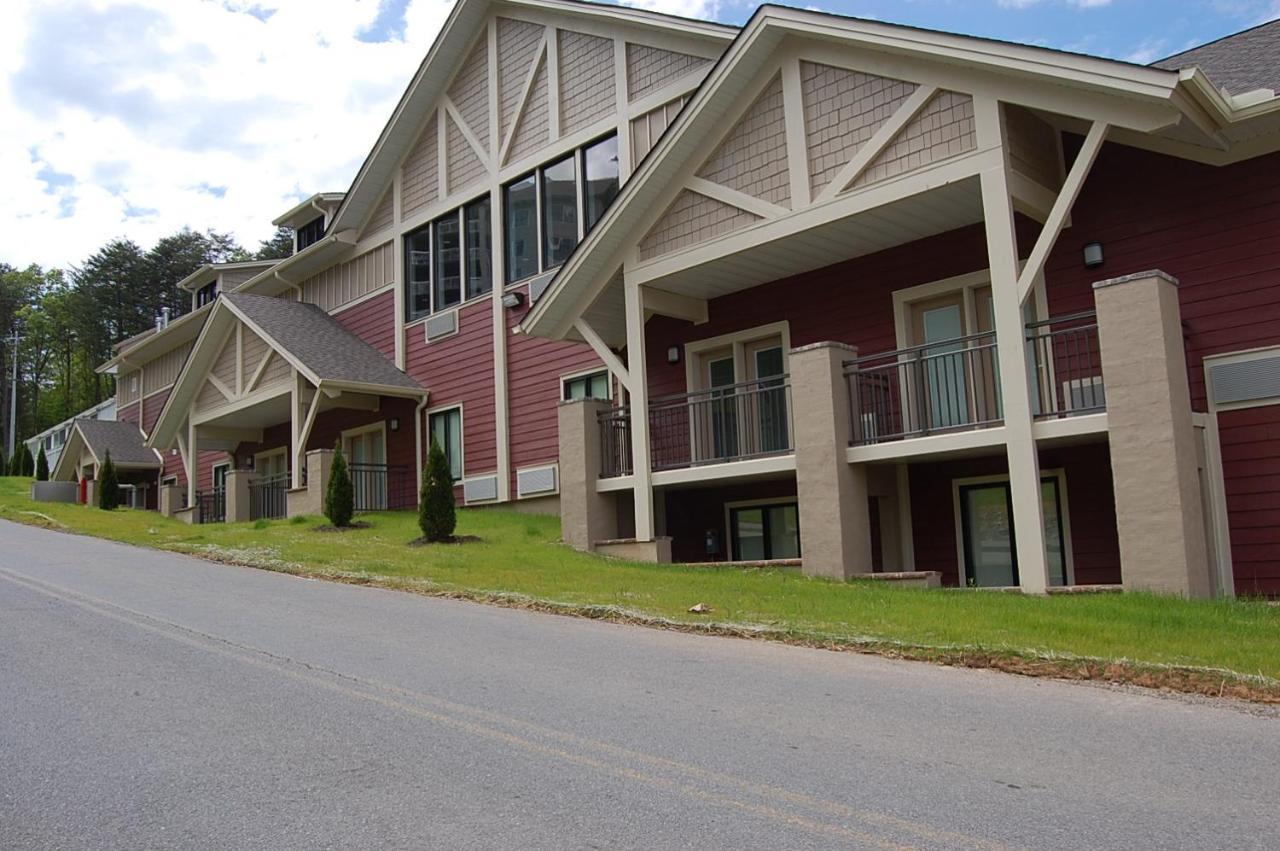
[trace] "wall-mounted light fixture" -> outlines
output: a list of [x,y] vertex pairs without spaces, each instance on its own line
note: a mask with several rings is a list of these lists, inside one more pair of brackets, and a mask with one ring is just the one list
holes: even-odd
[[400,426],[400,422],[398,418],[394,417],[389,419],[388,424],[390,431],[394,432],[398,431]]
[[667,351],[667,359],[669,363],[674,364],[679,362],[680,358],[680,347],[676,346],[670,346]]
[[502,304],[505,308],[512,309],[520,307],[524,302],[524,296],[522,292],[515,291],[504,294],[502,298]]
[[1096,268],[1102,265],[1104,261],[1103,248],[1102,244],[1098,242],[1092,242],[1084,246],[1083,251],[1083,261],[1086,268]]

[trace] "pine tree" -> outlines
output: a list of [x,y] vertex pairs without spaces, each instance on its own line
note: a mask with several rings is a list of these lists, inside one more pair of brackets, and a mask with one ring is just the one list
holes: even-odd
[[108,450],[99,474],[98,487],[99,491],[98,495],[99,507],[104,510],[114,510],[119,504],[119,488],[115,467]]
[[21,453],[20,449],[15,448],[14,453],[8,460],[8,464],[6,468],[6,476],[21,476]]
[[339,444],[335,449],[324,505],[324,512],[334,527],[345,527],[350,525],[354,511],[354,492],[346,461]]
[[41,482],[48,481],[50,473],[47,457],[43,446],[42,445],[36,460],[36,468],[35,470],[36,480]]
[[19,475],[26,477],[33,477],[35,474],[35,461],[27,446],[24,443],[20,451],[21,469]]
[[7,461],[4,455],[3,449],[0,449],[0,477],[8,475],[8,466]]
[[426,540],[430,542],[444,541],[452,537],[456,523],[456,517],[452,475],[448,461],[440,445],[433,437],[431,444],[427,466],[423,473],[419,502],[419,526]]

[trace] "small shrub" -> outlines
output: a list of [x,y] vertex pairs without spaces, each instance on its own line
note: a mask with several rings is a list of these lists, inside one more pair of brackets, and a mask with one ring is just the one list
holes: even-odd
[[254,522],[252,529],[257,530],[262,530],[267,528],[271,525],[269,520],[265,518],[261,518]]
[[303,516],[297,516],[290,518],[289,523],[292,525],[305,525],[307,521],[307,518]]
[[20,453],[22,464],[20,475],[27,477],[33,477],[35,473],[35,461],[28,447],[24,443]]
[[48,481],[50,473],[46,454],[42,445],[36,460],[35,472],[36,480],[43,482]]
[[430,448],[427,466],[423,473],[418,507],[420,528],[427,542],[437,542],[451,539],[455,528],[456,518],[452,477],[448,461],[442,449],[433,437]]
[[116,470],[108,449],[103,464],[99,473],[98,488],[98,502],[101,509],[110,511],[115,509],[119,504],[119,489]]
[[324,512],[333,526],[340,528],[350,526],[354,510],[354,492],[346,461],[339,444],[335,450],[324,502]]
[[7,471],[7,475],[16,477],[22,475],[22,449],[17,447],[9,460]]
[[2,449],[0,449],[0,477],[8,476],[9,470],[7,460]]

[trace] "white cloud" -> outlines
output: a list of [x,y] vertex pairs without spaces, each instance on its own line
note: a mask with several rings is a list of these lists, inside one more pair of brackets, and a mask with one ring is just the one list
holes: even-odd
[[655,12],[703,20],[717,20],[721,5],[720,0],[619,0],[623,5]]
[[[997,0],[998,5],[1004,8],[1021,9],[1029,8],[1040,4],[1043,0]],[[1110,5],[1113,0],[1064,0],[1065,4],[1081,8],[1097,8]]]
[[0,262],[66,266],[80,261],[109,238],[127,235],[145,246],[184,225],[231,231],[250,249],[271,232],[270,219],[314,191],[345,190],[450,10],[452,0],[407,0],[402,26],[390,40],[372,43],[359,37],[387,29],[374,0],[12,0],[0,15],[0,206],[6,225],[0,229]]
[[1146,65],[1169,54],[1167,47],[1168,41],[1163,38],[1149,38],[1144,40],[1133,50],[1122,58],[1126,61],[1137,64]]

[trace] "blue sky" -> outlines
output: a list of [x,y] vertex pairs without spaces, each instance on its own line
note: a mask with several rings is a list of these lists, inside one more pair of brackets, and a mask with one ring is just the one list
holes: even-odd
[[[270,220],[312,192],[345,190],[451,8],[451,0],[5,0],[0,5],[0,212],[0,263],[74,265],[110,238],[124,235],[145,245],[183,226],[231,231],[250,248],[271,233]],[[1144,63],[1280,16],[1280,0],[811,0],[811,9],[1033,44]],[[756,7],[739,0],[631,0],[633,6],[742,24]]]

